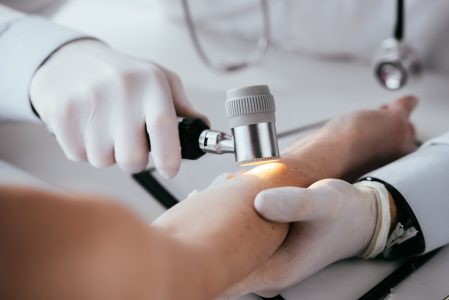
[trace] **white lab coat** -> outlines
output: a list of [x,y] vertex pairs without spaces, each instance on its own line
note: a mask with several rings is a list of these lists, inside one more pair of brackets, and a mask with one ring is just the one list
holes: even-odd
[[[31,17],[0,4],[0,116],[0,120],[5,119],[34,121],[38,120],[32,111],[29,99],[29,87],[33,76],[41,64],[53,53],[63,45],[78,39],[87,38],[86,34],[56,25],[49,21],[36,17]],[[51,3],[57,3],[58,1],[45,0],[31,1],[20,0],[13,2],[20,7],[29,11],[35,10]],[[14,1],[6,1],[11,3]]]
[[[353,0],[329,0],[325,1],[305,0],[286,0],[282,1],[270,1],[273,18],[274,40],[278,46],[295,51],[299,51],[331,56],[351,56],[367,60],[381,41],[390,35],[394,18],[394,1],[388,0],[365,1]],[[86,35],[36,18],[31,18],[0,5],[0,88],[0,118],[30,120],[35,118],[31,110],[28,95],[28,89],[32,76],[42,62],[61,46],[74,40],[87,37]],[[449,183],[449,133],[408,156],[370,174],[394,186],[406,199],[417,217],[424,234],[427,251],[449,243]],[[432,65],[432,59],[437,59],[438,64],[449,71],[449,55],[433,57],[443,51],[449,43],[449,0],[434,0],[430,6],[428,1],[408,0],[407,35],[411,43],[429,57],[428,63]],[[255,4],[236,0],[231,1],[191,0],[192,7],[201,22],[200,27],[218,31],[236,33],[243,37],[256,36],[258,13]],[[29,1],[23,0],[3,0],[3,3],[14,4],[19,8],[32,11],[49,4],[52,0]],[[168,13],[176,16],[177,10],[171,10],[172,1],[161,2]]]

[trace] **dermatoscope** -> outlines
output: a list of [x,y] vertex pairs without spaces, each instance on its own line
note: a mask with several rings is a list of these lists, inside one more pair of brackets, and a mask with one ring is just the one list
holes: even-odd
[[276,130],[275,105],[274,97],[270,92],[269,87],[265,85],[256,85],[228,90],[225,105],[226,114],[229,128],[231,129],[231,133],[212,130],[201,119],[185,119],[178,124],[181,147],[181,152],[182,158],[186,159],[195,160],[207,153],[219,154],[230,153],[234,153],[236,162],[239,166],[243,166],[264,163],[275,161],[280,159]]

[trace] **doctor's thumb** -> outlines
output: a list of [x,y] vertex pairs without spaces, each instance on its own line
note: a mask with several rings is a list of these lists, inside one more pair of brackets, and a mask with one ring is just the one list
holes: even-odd
[[320,201],[316,198],[320,195],[306,188],[290,187],[285,187],[281,188],[276,188],[260,192],[256,197],[254,202],[254,206],[258,213],[266,219],[271,221],[285,223],[303,221],[314,219],[317,215],[319,207],[315,204]]

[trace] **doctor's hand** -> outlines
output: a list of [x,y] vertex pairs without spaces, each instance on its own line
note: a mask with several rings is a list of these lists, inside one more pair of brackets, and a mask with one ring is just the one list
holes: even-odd
[[[204,119],[207,123],[207,118],[196,111],[187,99],[179,78],[172,72],[156,64],[132,58],[116,52],[99,42],[91,40],[84,40],[71,43],[63,47],[50,57],[36,73],[30,87],[30,96],[32,104],[40,117],[54,134],[68,158],[75,161],[87,161],[95,167],[104,167],[117,163],[122,169],[133,173],[141,171],[147,166],[150,149],[156,167],[164,177],[174,177],[180,168],[181,154],[177,123],[177,116]],[[151,150],[147,141],[149,135]]]
[[377,217],[376,194],[371,188],[354,186],[344,181],[335,179],[325,179],[315,183],[308,188],[284,187],[264,191],[258,194],[255,200],[255,208],[264,218],[277,222],[293,222],[285,241],[269,260],[244,280],[236,285],[230,290],[228,294],[237,295],[253,292],[265,297],[272,297],[278,294],[283,290],[301,281],[324,268],[328,265],[340,260],[351,257],[361,255],[371,241],[375,230]]

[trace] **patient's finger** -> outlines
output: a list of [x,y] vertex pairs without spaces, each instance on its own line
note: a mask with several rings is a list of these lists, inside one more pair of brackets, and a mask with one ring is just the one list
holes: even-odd
[[408,118],[413,110],[414,110],[418,103],[418,99],[414,96],[406,96],[396,100],[391,104],[389,105],[389,109],[393,110],[391,111],[396,111],[403,115],[403,116]]

